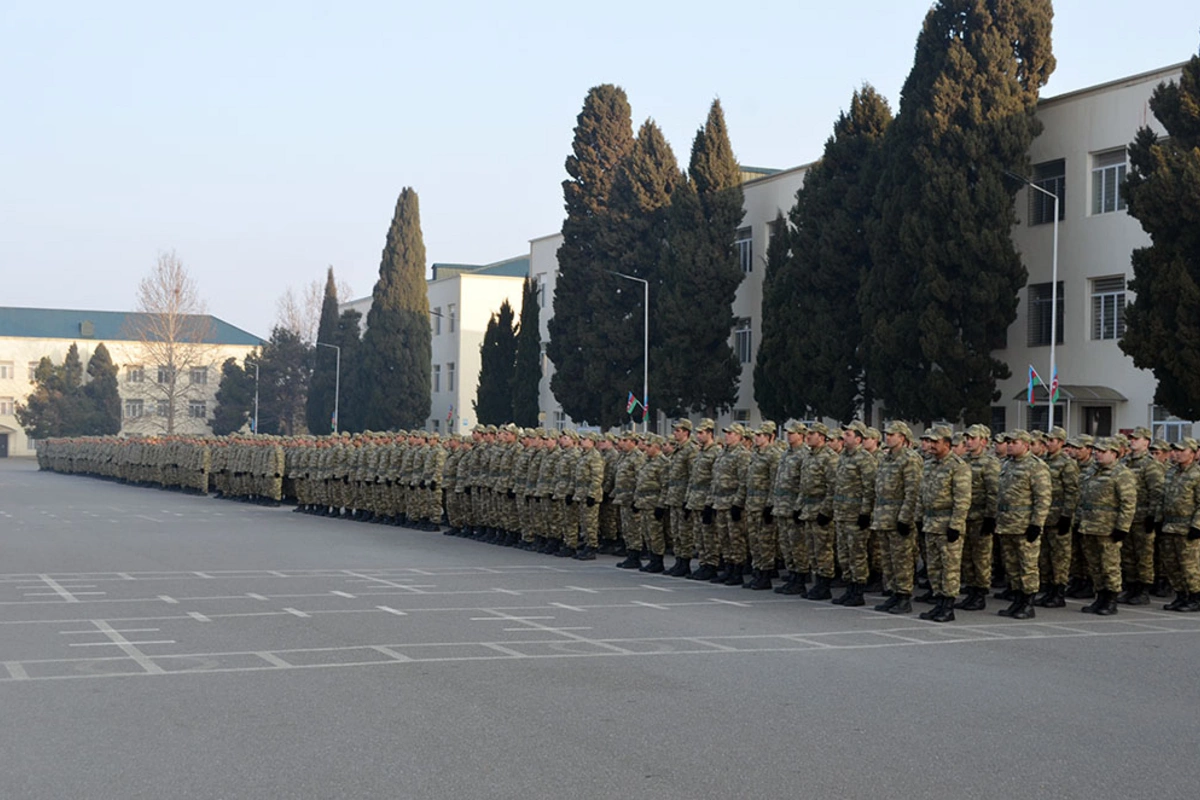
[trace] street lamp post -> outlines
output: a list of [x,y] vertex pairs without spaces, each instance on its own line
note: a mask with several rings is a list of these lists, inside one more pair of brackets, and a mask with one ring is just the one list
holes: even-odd
[[256,435],[259,431],[258,423],[259,397],[259,364],[256,359],[255,366],[255,385],[254,408],[253,431]]
[[642,402],[643,406],[643,432],[648,431],[648,372],[649,350],[649,330],[648,325],[649,313],[649,284],[648,280],[615,271],[609,271],[613,275],[643,284],[644,290],[644,357]]
[[340,378],[340,346],[318,342],[314,342],[318,346],[323,346],[331,348],[335,350],[335,402],[331,424],[332,433],[337,433],[339,416]]
[[1053,390],[1056,379],[1057,305],[1058,297],[1057,282],[1059,205],[1060,201],[1058,194],[1041,187],[1028,178],[1009,172],[1005,173],[1020,181],[1030,188],[1053,199],[1053,231],[1051,288],[1052,292],[1050,349],[1049,354],[1051,384],[1047,386],[1048,402],[1048,415],[1047,432],[1054,427],[1054,403]]

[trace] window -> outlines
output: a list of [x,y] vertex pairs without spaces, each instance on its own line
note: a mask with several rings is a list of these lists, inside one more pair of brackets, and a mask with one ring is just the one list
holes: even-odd
[[124,405],[124,416],[127,418],[141,418],[144,414],[144,402],[140,399],[127,399]]
[[1113,340],[1120,339],[1125,331],[1124,313],[1125,303],[1125,276],[1114,277],[1092,280],[1092,340]]
[[172,367],[168,366],[160,366],[157,370],[157,382],[160,384],[171,384],[174,380],[174,371]]
[[[1048,429],[1048,406],[1042,402],[1032,407],[1028,407],[1028,416],[1026,429],[1030,431],[1044,431]],[[1063,427],[1065,404],[1059,403],[1054,406],[1054,425]],[[997,428],[996,430],[1003,430],[1003,428]]]
[[1083,425],[1082,423],[1083,433],[1093,436],[1112,436],[1113,407],[1109,406],[1082,406]]
[[751,318],[740,318],[737,322],[737,326],[735,330],[735,350],[740,363],[745,364],[750,363],[751,359],[752,341]]
[[0,397],[0,416],[11,416],[15,413],[14,398],[10,397]]
[[206,401],[200,400],[190,400],[188,407],[188,417],[196,419],[206,419],[207,415]]
[[158,400],[156,403],[156,416],[165,418],[170,416],[170,405],[168,401],[164,400]]
[[1152,429],[1154,437],[1163,439],[1170,443],[1180,442],[1184,437],[1192,436],[1194,423],[1180,419],[1171,414],[1166,408],[1157,405],[1152,407]]
[[990,425],[992,431],[997,433],[1007,429],[1006,414],[1006,407],[1002,406],[991,406]]
[[455,391],[455,379],[456,371],[454,362],[447,362],[447,390],[451,392]]
[[545,307],[546,283],[546,273],[540,273],[535,276],[535,282],[538,301],[538,305],[541,309]]
[[441,366],[439,365],[434,365],[432,374],[433,392],[440,392]]
[[26,443],[26,447],[27,451],[32,452],[36,452],[38,445],[38,440],[31,438],[27,438]]
[[15,371],[13,362],[9,361],[7,362],[0,362],[0,379],[11,379],[15,378]]
[[432,418],[431,421],[432,431],[436,433],[440,431],[440,420],[436,418]]
[[[1051,337],[1051,309],[1053,302],[1051,283],[1028,285],[1028,319],[1027,346],[1049,346]],[[1057,318],[1056,343],[1061,345],[1064,341],[1064,304],[1063,282],[1059,281],[1057,293]]]
[[441,307],[437,307],[432,310],[433,319],[434,335],[441,335],[441,321],[442,317],[441,312]]
[[752,272],[753,262],[753,252],[752,229],[748,227],[739,229],[736,233],[734,243],[737,250],[740,265],[743,273],[748,274]]
[[[1059,159],[1034,166],[1033,184],[1057,196],[1058,200],[1058,218],[1061,222],[1065,217],[1065,159]],[[1029,225],[1049,224],[1054,218],[1054,199],[1030,187],[1027,191],[1029,202]]]
[[456,304],[450,304],[447,306],[448,316],[448,329],[449,333],[454,333],[456,330],[456,318],[457,308]]
[[749,423],[750,417],[749,409],[733,409],[732,414],[732,421],[745,424],[745,423]]
[[1092,206],[1091,213],[1094,215],[1124,210],[1126,206],[1125,200],[1120,191],[1120,185],[1126,175],[1126,154],[1124,148],[1118,150],[1093,155],[1092,180]]
[[195,367],[190,369],[190,383],[194,385],[207,385],[208,371],[206,367]]
[[554,427],[559,430],[563,430],[566,426],[566,417],[564,412],[560,410],[554,412]]
[[28,378],[30,382],[34,382],[36,379],[36,371],[38,366],[40,362],[36,361],[28,362]]
[[140,383],[144,382],[144,368],[141,366],[130,366],[126,368],[126,383]]

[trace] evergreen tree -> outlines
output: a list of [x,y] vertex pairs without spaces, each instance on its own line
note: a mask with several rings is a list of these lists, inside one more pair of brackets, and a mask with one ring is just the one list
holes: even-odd
[[49,357],[42,357],[35,371],[34,389],[23,403],[18,403],[15,412],[15,416],[29,438],[37,440],[65,436],[62,415],[63,409],[64,381],[62,368],[55,366]]
[[476,399],[473,403],[474,414],[480,424],[505,424],[512,421],[512,384],[516,354],[517,342],[514,326],[514,312],[506,299],[497,313],[493,314],[489,321],[481,348],[481,366]]
[[1151,237],[1152,244],[1132,252],[1134,301],[1125,307],[1126,332],[1119,344],[1139,368],[1152,370],[1157,382],[1155,401],[1183,419],[1200,419],[1200,201],[1200,56],[1193,56],[1184,66],[1180,81],[1158,85],[1150,101],[1150,108],[1166,130],[1166,137],[1160,138],[1148,127],[1141,128],[1130,148],[1130,167],[1126,184],[1122,189],[1129,211]]
[[[324,434],[330,430],[337,384],[338,352],[331,347],[313,346],[313,368],[306,405],[306,420],[308,431],[315,434]],[[337,333],[338,321],[338,295],[332,267],[328,267],[316,342],[323,344],[335,344],[334,339]]]
[[231,356],[222,365],[220,383],[215,396],[216,402],[211,421],[211,429],[215,435],[225,435],[239,431],[249,422],[253,413],[254,383],[253,368],[249,373]]
[[418,196],[411,188],[405,186],[399,197],[382,256],[378,281],[375,286],[363,342],[358,381],[363,393],[362,421],[367,428],[377,430],[421,428],[427,423],[431,404],[431,331],[425,275],[425,250],[420,225]]
[[98,343],[88,363],[87,370],[90,380],[82,389],[87,402],[90,420],[87,427],[90,435],[115,435],[120,432],[122,421],[122,403],[119,395],[118,370],[112,361],[109,351],[103,343]]
[[787,239],[792,255],[777,268],[772,267],[770,250],[764,290],[763,339],[758,355],[755,389],[778,418],[809,416],[848,420],[855,417],[860,406],[871,409],[860,352],[861,320],[857,297],[862,276],[870,271],[871,259],[865,231],[873,213],[873,196],[879,179],[881,144],[892,115],[885,100],[869,84],[853,94],[849,112],[840,115],[820,161],[808,171],[789,215],[792,233]]
[[92,410],[90,401],[85,395],[83,389],[83,378],[84,370],[76,343],[72,343],[67,352],[61,370],[63,391],[59,401],[60,406],[59,415],[61,422],[61,431],[59,435],[69,437],[89,435],[92,422]]
[[713,101],[706,122],[693,139],[687,183],[675,192],[668,225],[667,250],[660,279],[661,287],[655,316],[661,325],[655,362],[655,393],[662,408],[672,414],[701,410],[712,417],[735,403],[742,367],[729,342],[735,322],[731,307],[743,275],[734,241],[744,213],[740,169],[734,157],[720,102]]
[[362,347],[361,326],[362,314],[354,309],[346,309],[339,317],[333,343],[340,347],[343,367],[343,378],[340,383],[340,391],[338,397],[338,431],[363,431],[362,418],[363,399],[365,388],[355,379],[358,374],[352,365],[360,364]]
[[541,354],[539,293],[538,288],[532,279],[526,277],[523,286],[521,313],[516,342],[516,352],[512,383],[512,422],[523,427],[534,427],[538,425],[540,409]]
[[987,420],[991,403],[997,398],[996,381],[1010,376],[1008,366],[991,354],[1015,317],[1019,290],[1028,275],[1011,241],[1016,187],[1005,181],[1005,171],[1026,172],[1028,147],[1041,128],[1034,115],[1039,91],[1054,68],[1050,37],[1052,16],[1051,0],[941,0],[928,13],[917,43],[914,65],[903,87],[899,116],[889,128],[884,143],[885,166],[875,195],[879,218],[871,232],[871,268],[861,290],[866,364],[872,387],[893,415],[917,419]]
[[611,223],[609,209],[610,197],[617,168],[634,148],[630,106],[623,90],[609,83],[590,89],[576,122],[572,155],[565,160],[569,179],[563,183],[566,213],[562,231],[564,241],[557,254],[559,271],[553,300],[554,313],[549,323],[547,352],[555,368],[550,387],[566,413],[575,421],[614,424],[614,409],[619,403],[620,384],[614,384],[610,365],[597,353],[605,344],[604,336],[621,322],[605,316],[614,302],[616,277],[606,274],[617,266],[620,254],[609,251],[606,233]]
[[263,346],[259,362],[259,419],[258,432],[268,434],[294,435],[303,429],[311,360],[311,351],[297,332],[282,326],[275,326],[269,341]]

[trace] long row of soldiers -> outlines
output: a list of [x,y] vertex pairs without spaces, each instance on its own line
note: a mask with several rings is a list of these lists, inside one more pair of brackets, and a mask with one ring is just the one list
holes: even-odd
[[[959,434],[939,425],[916,440],[906,423],[894,421],[882,433],[857,421],[833,430],[821,423],[791,422],[778,440],[774,422],[753,430],[731,423],[719,437],[712,419],[676,422],[670,437],[479,426],[468,436],[441,437],[423,431],[312,437],[235,436],[229,437],[93,438],[45,441],[38,453],[40,467],[273,504],[294,497],[297,511],[434,530],[447,518],[448,533],[588,561],[599,552],[625,555],[621,567],[861,607],[869,590],[887,596],[875,609],[895,614],[911,613],[917,570],[923,564],[930,588],[919,600],[934,605],[920,616],[938,622],[954,620],[954,610],[984,610],[997,550],[1008,582],[1000,615],[1028,620],[1036,607],[1062,607],[1067,597],[1095,598],[1084,612],[1116,614],[1118,602],[1142,606],[1165,578],[1177,594],[1168,610],[1200,611],[1200,466],[1193,438],[1169,446],[1140,427],[1129,437],[1071,439],[1059,427],[1044,435],[1018,430],[996,435],[980,424]],[[788,574],[785,584],[773,586],[781,566]],[[839,574],[845,591],[832,597]]]

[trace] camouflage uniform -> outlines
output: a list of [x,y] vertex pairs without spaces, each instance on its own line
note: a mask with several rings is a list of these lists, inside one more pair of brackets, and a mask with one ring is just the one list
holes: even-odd
[[647,454],[636,474],[632,502],[633,508],[641,526],[641,537],[650,554],[651,563],[644,571],[653,572],[662,572],[662,559],[666,545],[664,532],[665,520],[665,498],[670,462],[667,456],[659,453],[653,456]]
[[[1094,610],[1100,610],[1109,595],[1120,591],[1122,586],[1120,564],[1121,538],[1125,538],[1133,524],[1137,507],[1137,477],[1122,464],[1103,465],[1097,460],[1096,467],[1081,484],[1079,506],[1076,522],[1083,540],[1083,549],[1089,571],[1099,596]],[[1115,451],[1116,444],[1108,438],[1097,442],[1094,449]]]
[[[708,505],[713,509],[715,530],[720,556],[730,565],[736,565],[739,583],[747,556],[747,543],[743,513],[746,493],[746,472],[751,455],[739,441],[725,446],[714,462],[709,494]],[[740,424],[735,423],[724,430],[740,435],[746,431]]]
[[[841,457],[827,443],[809,448],[800,465],[800,477],[793,515],[803,526],[807,552],[806,564],[800,565],[802,572],[813,571],[818,584],[812,590],[812,599],[823,599],[829,596],[828,584],[835,574],[835,486]],[[819,423],[811,428],[819,434],[825,426]]]
[[[692,460],[685,503],[685,507],[690,514],[693,527],[693,538],[699,549],[700,570],[693,574],[692,578],[707,580],[715,576],[719,556],[713,523],[712,508],[707,504],[711,485],[714,463],[720,452],[720,445],[711,440],[707,445],[700,447]],[[706,418],[697,426],[697,431],[714,429],[712,420]]]
[[[911,595],[913,591],[915,552],[915,538],[913,533],[917,520],[917,505],[921,495],[922,462],[920,457],[909,445],[905,444],[895,449],[888,449],[879,462],[874,484],[874,506],[870,528],[881,537],[885,562],[881,565],[887,588],[902,598]],[[865,584],[868,578],[866,552],[855,553],[849,564],[850,578],[855,584]],[[889,427],[889,433],[895,431],[903,433],[899,427]]]
[[[666,491],[664,500],[667,510],[671,541],[676,562],[668,573],[678,578],[690,574],[690,560],[694,555],[696,547],[690,513],[685,508],[692,463],[700,448],[689,438],[685,441],[677,444],[675,451],[670,457],[670,464],[666,479]],[[680,420],[674,427],[690,431],[692,426],[689,420]]]
[[[639,558],[644,546],[642,540],[642,529],[640,521],[635,513],[633,501],[638,472],[647,457],[642,451],[635,447],[623,453],[616,469],[612,502],[619,510],[620,518],[620,529],[629,559]],[[627,435],[622,441],[629,441],[631,437]]]
[[[1200,611],[1200,461],[1194,460],[1186,467],[1177,464],[1167,473],[1163,497],[1157,517],[1161,528],[1162,561],[1171,587],[1177,594],[1173,602],[1165,606],[1166,610],[1187,611]],[[1193,449],[1194,439],[1185,439],[1182,446]]]
[[[776,467],[770,500],[778,532],[778,546],[789,574],[789,583],[796,583],[790,577],[795,574],[797,580],[805,580],[810,570],[808,549],[800,513],[801,506],[798,500],[803,463],[808,453],[807,446],[802,443],[790,446],[782,453]],[[808,430],[803,424],[794,423],[787,427],[789,433],[805,434]]]
[[572,496],[578,512],[578,520],[577,533],[582,533],[584,549],[577,557],[584,559],[594,558],[594,552],[599,544],[599,518],[600,502],[603,496],[604,460],[600,452],[593,445],[580,449],[574,472],[574,487]]
[[746,494],[747,533],[749,541],[752,568],[759,573],[765,571],[769,572],[775,568],[777,545],[777,526],[774,516],[774,486],[779,463],[782,459],[782,451],[773,443],[769,442],[756,446],[747,469]]
[[1052,492],[1051,509],[1047,518],[1046,531],[1042,538],[1040,569],[1042,582],[1053,587],[1065,587],[1070,577],[1072,551],[1071,530],[1071,516],[1077,504],[1079,488],[1079,469],[1076,461],[1062,450],[1046,460],[1050,472]]
[[[869,575],[869,563],[868,559],[871,519],[875,501],[875,481],[877,465],[876,459],[860,446],[852,447],[848,441],[838,461],[834,484],[834,518],[838,559],[845,576],[855,583],[866,583]],[[846,430],[866,430],[860,421],[849,426]]]
[[[985,448],[979,455],[969,454],[965,460],[971,471],[972,482],[971,503],[967,519],[967,527],[962,556],[962,583],[970,594],[974,593],[980,600],[984,600],[990,587],[993,561],[993,537],[996,525],[999,481],[1001,470],[1000,460]],[[990,439],[990,431],[973,427],[968,429],[967,435]],[[977,602],[980,608],[986,604]]]
[[960,458],[952,452],[942,457],[933,459],[923,477],[919,506],[927,545],[927,571],[932,591],[940,598],[951,601],[959,594],[963,543],[962,534],[966,528],[972,497],[972,469]]
[[[1050,508],[1051,492],[1049,471],[1044,463],[1027,451],[1018,457],[1009,456],[1002,468],[998,486],[997,527],[1005,569],[1014,592],[1031,597],[1039,588],[1038,566],[1039,546],[1037,539],[1040,535]],[[1022,441],[1032,439],[1027,432],[1017,431],[1012,436],[1023,437]],[[1018,611],[1019,605],[1011,610]]]
[[[1135,592],[1154,583],[1155,513],[1161,504],[1164,489],[1165,469],[1147,450],[1140,455],[1131,455],[1124,464],[1137,478],[1137,506],[1133,525],[1121,548],[1121,570],[1124,582]],[[1138,429],[1134,433],[1144,433],[1146,438],[1150,438],[1150,430]]]

